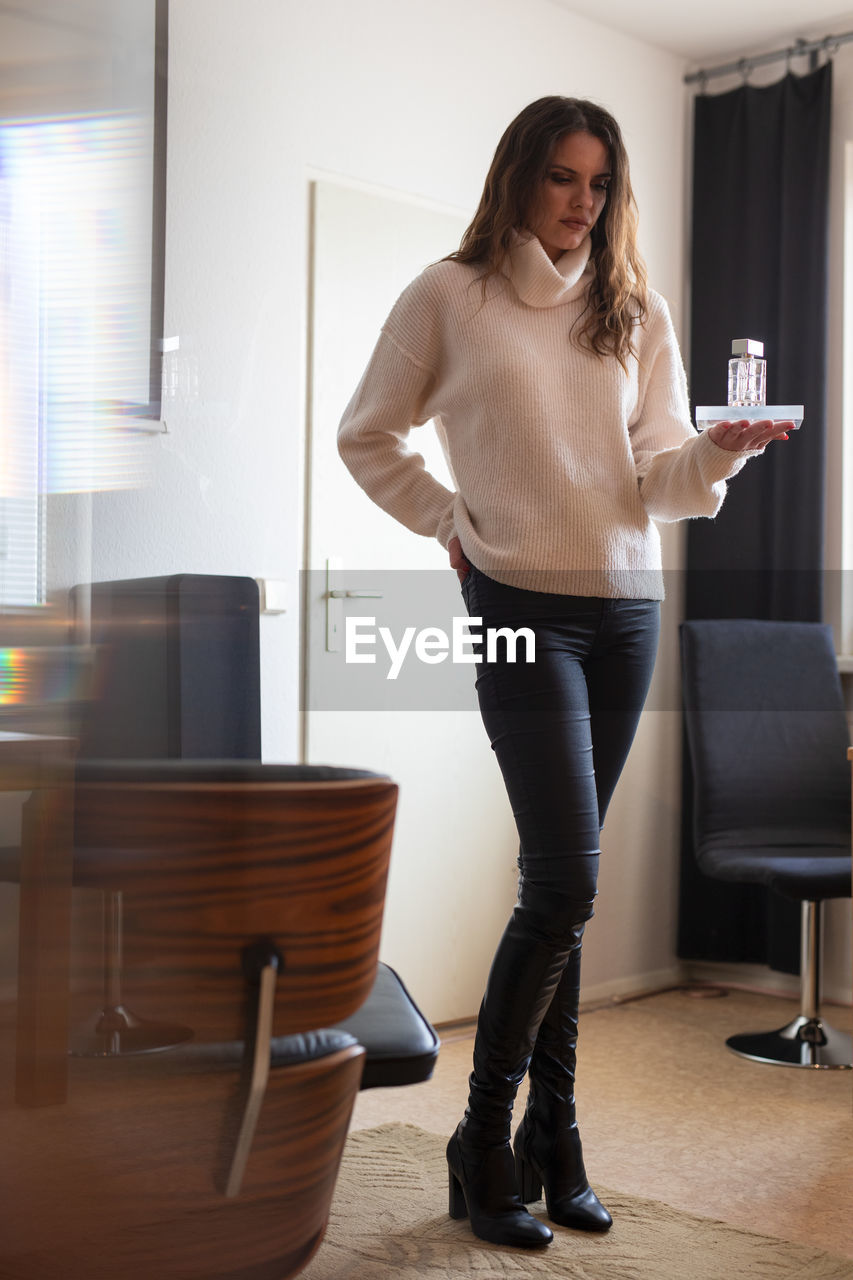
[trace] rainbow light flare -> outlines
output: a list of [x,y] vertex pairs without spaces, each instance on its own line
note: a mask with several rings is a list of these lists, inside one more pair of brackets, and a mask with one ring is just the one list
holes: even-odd
[[24,649],[6,648],[0,650],[0,707],[18,706],[30,703],[34,700],[34,665],[28,651]]
[[13,707],[32,707],[75,702],[92,697],[93,690],[93,650],[86,646],[60,645],[0,648],[0,711]]

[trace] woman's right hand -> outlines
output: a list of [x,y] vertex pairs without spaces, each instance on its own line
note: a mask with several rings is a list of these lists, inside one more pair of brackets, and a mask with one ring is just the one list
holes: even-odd
[[462,551],[460,540],[458,536],[454,536],[448,543],[448,549],[451,567],[456,570],[460,583],[464,581],[470,569],[470,565],[465,558]]

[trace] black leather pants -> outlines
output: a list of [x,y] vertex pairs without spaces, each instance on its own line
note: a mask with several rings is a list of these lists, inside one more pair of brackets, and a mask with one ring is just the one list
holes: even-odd
[[499,641],[496,657],[477,666],[477,691],[482,717],[501,768],[520,837],[520,898],[497,949],[480,1012],[468,1115],[468,1136],[485,1142],[487,1133],[507,1133],[512,1100],[534,1052],[537,1034],[569,961],[573,960],[569,985],[576,991],[583,924],[592,916],[597,886],[600,831],[608,805],[633,739],[653,671],[659,627],[659,602],[555,595],[503,586],[472,566],[461,587],[469,614],[482,619],[481,628],[529,628],[535,636],[535,662],[508,661]]
[[[520,837],[519,866],[525,883],[589,905],[596,892],[600,833],[607,807],[631,746],[652,676],[659,629],[659,602],[567,596],[523,590],[497,583],[472,566],[461,588],[470,615],[482,617],[482,628],[529,628],[535,636],[535,662],[507,661],[500,642],[496,658],[477,665],[477,692],[482,717],[505,782]],[[592,914],[579,905],[578,919]],[[559,904],[558,914],[565,916],[565,903]]]

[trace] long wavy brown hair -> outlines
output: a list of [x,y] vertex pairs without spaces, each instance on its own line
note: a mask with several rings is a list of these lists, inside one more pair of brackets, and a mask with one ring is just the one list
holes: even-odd
[[597,355],[614,355],[624,367],[628,356],[634,352],[633,329],[644,320],[647,309],[647,273],[636,246],[637,210],[630,180],[628,158],[618,124],[610,113],[591,101],[550,95],[532,102],[511,122],[498,144],[475,216],[463,236],[459,249],[447,257],[457,262],[484,265],[483,286],[501,270],[512,247],[515,230],[528,230],[557,143],[568,134],[585,131],[602,141],[609,153],[611,174],[605,206],[591,233],[591,257],[595,270],[578,336]]

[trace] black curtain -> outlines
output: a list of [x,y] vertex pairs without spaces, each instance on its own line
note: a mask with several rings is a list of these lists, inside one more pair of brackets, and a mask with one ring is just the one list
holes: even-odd
[[[724,506],[715,521],[693,520],[688,527],[685,617],[690,618],[746,617],[766,619],[821,620],[822,606],[825,445],[828,206],[832,67],[830,63],[807,76],[788,75],[773,85],[758,88],[745,85],[721,96],[700,95],[695,99],[690,373],[693,404],[725,405],[728,358],[732,338],[757,338],[765,343],[768,404],[805,404],[804,426],[787,442],[775,443],[731,481]],[[762,962],[789,972],[798,972],[799,907],[756,887],[724,884],[704,877],[695,864],[692,836],[692,775],[685,750],[683,840],[678,955],[694,959]]]

